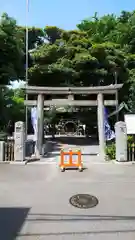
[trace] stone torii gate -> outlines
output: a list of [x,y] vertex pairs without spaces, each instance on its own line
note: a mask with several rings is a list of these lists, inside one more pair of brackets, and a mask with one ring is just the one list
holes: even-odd
[[[98,131],[99,141],[99,151],[100,157],[101,159],[105,159],[105,146],[104,125],[104,106],[118,106],[118,100],[105,100],[105,95],[115,95],[119,92],[117,91],[122,88],[123,84],[117,84],[113,85],[104,86],[92,87],[48,87],[28,86],[22,89],[26,90],[26,94],[31,95],[37,95],[37,100],[27,100],[23,103],[28,106],[37,106],[38,117],[37,136],[37,148],[40,155],[42,151],[43,141],[43,120],[44,106],[53,106],[51,105],[60,106],[68,106],[66,105],[75,106],[97,106]],[[94,95],[92,94],[97,95],[97,100],[74,100],[74,95]],[[46,95],[63,95],[65,96],[64,100],[63,98],[59,99],[55,99],[47,100],[45,98]]]

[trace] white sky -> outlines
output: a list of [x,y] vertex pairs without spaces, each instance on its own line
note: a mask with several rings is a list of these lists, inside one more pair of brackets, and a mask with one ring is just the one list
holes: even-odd
[[12,83],[11,81],[11,86],[13,89],[18,88],[21,86],[25,85],[25,82],[23,81],[13,81]]

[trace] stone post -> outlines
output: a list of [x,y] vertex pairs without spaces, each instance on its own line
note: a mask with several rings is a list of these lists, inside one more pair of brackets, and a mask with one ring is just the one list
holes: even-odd
[[15,125],[14,140],[14,160],[17,161],[24,161],[25,159],[25,142],[26,138],[25,131],[25,126],[24,122],[18,121],[20,122],[16,122]]
[[106,156],[105,151],[106,144],[105,141],[104,126],[104,108],[103,95],[102,93],[98,93],[97,98],[98,105],[97,108],[97,112],[98,128],[99,144],[99,158],[100,156],[101,160],[105,160],[105,154]]
[[121,121],[119,123],[118,121],[115,125],[115,129],[116,141],[116,160],[120,162],[127,161],[127,134],[126,123]]
[[43,128],[44,121],[43,123],[44,119],[44,98],[42,94],[38,94],[37,105],[37,135],[36,150],[36,154],[38,158],[41,154],[42,155],[43,140],[44,126]]
[[4,141],[0,141],[0,162],[3,162],[4,160],[4,148],[5,142]]

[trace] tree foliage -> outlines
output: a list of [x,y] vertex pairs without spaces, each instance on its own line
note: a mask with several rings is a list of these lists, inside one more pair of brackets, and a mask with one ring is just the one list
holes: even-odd
[[1,18],[0,21],[0,50],[1,48],[0,55],[0,84],[8,84],[10,81],[11,80],[19,79],[22,75],[22,56],[23,52],[22,51],[23,43],[22,39],[18,37],[18,34],[16,22],[13,18],[11,18],[6,14],[4,13]]
[[[122,11],[119,17],[111,14],[99,17],[97,13],[92,17],[84,20],[78,24],[76,30],[66,31],[55,26],[46,26],[45,29],[41,29],[33,27],[28,29],[29,34],[28,43],[29,50],[32,50],[29,55],[31,63],[29,65],[29,84],[33,85],[52,86],[86,86],[109,85],[115,83],[115,77],[117,74],[117,83],[123,83],[124,85],[120,95],[120,101],[133,102],[133,98],[135,94],[134,86],[135,72],[134,70],[135,66],[135,11],[131,12]],[[0,28],[0,45],[2,50],[0,64],[0,84],[7,83],[12,79],[24,79],[25,67],[25,37],[26,33],[25,28],[17,25],[15,20],[4,14],[1,19]]]
[[0,119],[0,126],[2,126],[6,128],[8,124],[8,123],[10,119],[13,123],[17,121],[24,121],[25,119],[25,115],[24,98],[24,92],[20,89],[12,89],[8,87],[1,87],[0,90],[0,108],[1,112]]
[[48,86],[88,86],[107,85],[114,84],[116,80],[114,76],[117,72],[117,83],[125,83],[120,95],[120,100],[128,102],[130,96],[134,95],[132,84],[134,82],[135,52],[135,11],[129,12],[122,11],[120,16],[117,17],[112,14],[99,17],[96,12],[93,18],[83,20],[80,24],[77,25],[77,30],[69,31],[62,30],[56,27],[48,26],[45,29],[45,37],[47,36],[47,42],[45,42],[34,51],[32,55],[33,61],[33,65],[29,70],[29,84]]

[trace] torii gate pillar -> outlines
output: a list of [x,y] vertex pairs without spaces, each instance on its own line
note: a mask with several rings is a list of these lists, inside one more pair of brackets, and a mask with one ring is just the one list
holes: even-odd
[[43,140],[44,128],[44,123],[43,125],[44,119],[44,96],[42,94],[38,94],[37,103],[37,134],[36,149],[36,155],[38,158],[41,154],[42,155]]
[[105,160],[105,154],[106,156],[105,151],[106,144],[105,141],[104,126],[104,104],[103,95],[102,93],[98,93],[97,98],[98,105],[97,108],[97,112],[98,128],[99,144],[99,158],[100,156],[101,160]]

